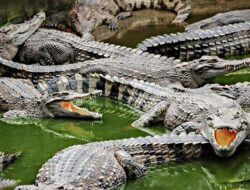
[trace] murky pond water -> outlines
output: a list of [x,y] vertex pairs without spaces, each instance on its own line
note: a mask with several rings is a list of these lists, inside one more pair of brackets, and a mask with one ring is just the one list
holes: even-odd
[[[165,133],[166,131],[157,126],[153,129],[149,129],[145,131],[135,129],[130,126],[131,122],[138,118],[139,114],[126,106],[108,99],[100,98],[95,99],[82,103],[94,111],[98,111],[104,114],[104,119],[100,122],[87,122],[71,120],[60,120],[48,119],[15,121],[17,123],[6,123],[6,121],[0,121],[0,150],[10,152],[23,151],[22,156],[4,172],[0,174],[0,177],[17,179],[22,184],[33,183],[39,167],[57,152],[66,147],[76,144],[83,144],[96,141],[143,136]],[[128,182],[120,188],[126,190],[143,189],[148,190],[153,189],[158,190],[167,189],[171,190],[182,189],[202,189],[206,190],[229,189],[250,189],[250,151],[242,150],[230,159],[220,159],[215,156],[210,156],[192,161],[177,163],[171,163],[162,167],[154,168],[150,169],[148,175],[140,179]],[[184,26],[171,25],[171,21],[174,17],[174,14],[163,11],[155,11],[148,10],[135,13],[133,17],[120,23],[120,31],[112,33],[106,29],[106,26],[101,26],[94,32],[97,39],[112,43],[134,47],[142,40],[153,35],[183,31]],[[38,0],[34,1],[28,0],[0,0],[0,24],[9,21],[17,20],[22,17],[29,16],[40,10],[45,10],[50,14],[59,10],[63,10],[67,9],[72,1],[66,0]],[[201,1],[193,0],[193,13],[188,22],[193,22],[202,18],[208,17],[216,12],[241,8],[250,8],[250,3],[248,0],[230,1],[225,4],[222,1],[208,0]],[[244,70],[240,72],[228,75],[222,78],[216,79],[216,82],[225,83],[235,83],[235,81],[250,80],[249,74],[250,70]]]

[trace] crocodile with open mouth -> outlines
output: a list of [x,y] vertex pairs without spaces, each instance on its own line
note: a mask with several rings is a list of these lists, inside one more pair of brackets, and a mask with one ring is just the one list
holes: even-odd
[[40,27],[45,19],[45,13],[42,12],[37,14],[32,18],[22,23],[17,24],[13,24],[0,28],[0,57],[10,60],[12,60],[16,55],[20,46]]
[[[81,93],[88,93],[96,90],[102,90],[103,95],[122,101],[145,112],[145,114],[131,125],[137,127],[144,126],[156,121],[165,120],[165,126],[172,129],[177,128],[173,131],[172,138],[167,136],[134,139],[121,141],[117,141],[75,146],[67,149],[59,153],[45,164],[40,171],[37,178],[37,186],[20,186],[16,189],[54,189],[58,188],[89,189],[106,189],[111,188],[125,182],[127,178],[138,177],[145,174],[145,166],[156,163],[162,163],[178,159],[199,157],[209,142],[219,156],[227,157],[233,154],[241,143],[245,138],[247,134],[246,130],[249,124],[248,115],[242,110],[240,105],[234,99],[219,95],[212,90],[205,87],[198,89],[187,89],[177,86],[173,86],[168,88],[155,85],[151,83],[135,80],[131,80],[117,77],[103,76],[111,71],[101,70],[99,66],[95,68],[93,62],[98,61],[103,63],[104,59],[89,61],[82,63],[59,66],[24,65],[1,59],[2,67],[6,67],[1,69],[9,74],[13,73],[15,77],[28,78],[30,79],[29,83],[37,88],[40,94],[47,96],[50,94],[67,91],[71,91]],[[194,67],[198,74],[204,73],[205,78],[207,73],[216,73],[216,69],[227,68],[226,64],[218,65],[216,59],[210,59],[213,61],[203,62],[204,68],[199,64]],[[228,68],[236,69],[242,65],[246,65],[248,61],[241,61],[239,65],[229,64]],[[190,133],[183,137],[183,131],[188,133],[195,130],[196,134]],[[104,75],[92,75],[88,73],[100,72]],[[22,79],[9,79],[5,81],[13,80],[17,82]],[[106,59],[108,64],[111,59]],[[11,72],[7,72],[9,67]],[[82,159],[87,159],[85,163]],[[85,68],[88,72],[84,71]]]
[[57,93],[53,93],[46,95],[42,95],[33,85],[30,80],[21,79],[5,78],[0,78],[0,109],[8,111],[2,116],[6,118],[39,117],[59,117],[68,118],[91,119],[99,119],[103,116],[101,114],[92,112],[86,109],[75,106],[72,101],[75,99],[83,99],[91,97],[91,96],[100,93],[96,91],[92,93],[88,93],[80,94],[75,92],[71,92],[63,91]]
[[[100,74],[90,74],[82,78],[81,84],[88,84],[88,88],[82,86],[80,91],[91,91],[97,89],[101,89],[104,96],[119,100],[145,112],[139,119],[132,123],[133,126],[138,127],[148,125],[156,121],[160,121],[164,120],[164,126],[175,130],[169,135],[129,139],[91,143],[84,145],[76,145],[65,149],[61,151],[43,165],[37,176],[36,185],[18,186],[16,190],[55,189],[111,189],[123,183],[128,179],[140,177],[146,174],[146,168],[155,164],[161,164],[182,159],[187,159],[200,157],[211,146],[219,157],[228,157],[233,154],[246,137],[247,129],[249,126],[249,116],[236,101],[223,95],[219,95],[209,88],[205,86],[198,89],[186,89],[178,86],[168,87],[162,87],[149,83],[133,80],[128,80],[116,77],[104,76]],[[48,81],[41,81],[37,83],[40,88],[44,88],[50,84],[54,79],[45,79]],[[70,89],[74,91],[77,89]]]
[[[51,66],[25,65],[19,64],[12,61],[8,61],[1,59],[1,63],[2,67],[10,68],[10,72],[7,72],[7,74],[13,73],[15,78],[24,78],[30,81],[30,86],[34,85],[39,92],[39,95],[49,96],[50,94],[67,91],[71,91],[81,93],[88,93],[97,90],[102,90],[103,95],[123,101],[145,112],[145,115],[140,119],[134,122],[133,125],[137,127],[146,125],[159,119],[162,119],[162,115],[166,114],[165,125],[172,130],[183,123],[193,121],[200,123],[203,119],[204,115],[206,116],[217,113],[215,110],[224,110],[224,113],[219,111],[215,117],[217,120],[224,115],[229,119],[234,112],[225,111],[224,109],[230,110],[232,107],[240,113],[242,112],[240,106],[237,102],[228,97],[223,97],[217,94],[213,90],[206,87],[207,86],[197,89],[186,89],[173,84],[169,88],[165,87],[161,87],[152,83],[137,80],[129,81],[132,79],[116,76],[109,76],[110,72],[107,68],[93,67],[93,61],[62,66]],[[212,61],[204,64],[204,69],[202,69],[201,64],[198,64],[198,73],[204,73],[205,78],[208,73],[216,73],[216,62]],[[96,79],[89,75],[92,73],[97,73],[102,74]],[[5,103],[1,107],[9,106],[9,103]],[[224,67],[231,67],[230,64],[227,66],[225,63]],[[18,86],[18,84],[12,84],[12,86]],[[4,100],[6,96],[0,97]],[[237,68],[237,64],[232,66]],[[17,79],[12,79],[13,83]],[[245,64],[244,60],[241,64]]]

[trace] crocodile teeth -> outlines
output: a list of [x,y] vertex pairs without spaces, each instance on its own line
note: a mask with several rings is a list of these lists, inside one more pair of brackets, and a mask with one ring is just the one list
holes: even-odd
[[237,136],[238,132],[236,130],[227,128],[222,128],[220,129],[216,129],[214,132],[214,134],[216,142],[219,146],[220,147],[229,147],[235,140]]

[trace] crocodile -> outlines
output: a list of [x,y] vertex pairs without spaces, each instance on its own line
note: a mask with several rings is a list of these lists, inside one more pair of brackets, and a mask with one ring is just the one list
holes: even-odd
[[18,157],[21,155],[21,152],[13,154],[6,154],[5,152],[1,152],[0,150],[0,172],[4,170],[10,163],[14,162],[17,158]]
[[84,99],[99,93],[98,91],[91,93],[86,93],[82,94],[74,92],[61,91],[57,93],[53,93],[45,95],[43,95],[35,88],[30,80],[20,79],[6,78],[2,77],[0,80],[0,110],[7,110],[2,117],[9,118],[37,117],[61,117],[68,118],[91,119],[99,119],[103,116],[98,113],[92,112],[84,108],[80,108],[73,104],[72,100],[77,99]]
[[[2,61],[2,64],[7,64],[9,68],[11,65],[20,72],[12,70],[12,73],[20,73],[20,76],[16,75],[15,78],[28,78],[25,80],[30,80],[39,92],[43,95],[47,96],[50,94],[67,91],[71,91],[79,93],[88,93],[97,90],[102,90],[103,95],[112,98],[120,100],[128,104],[145,112],[146,114],[132,124],[133,126],[138,127],[146,126],[150,123],[163,118],[159,117],[165,114],[165,126],[172,129],[182,124],[191,120],[199,123],[201,116],[203,117],[211,114],[211,112],[215,114],[217,109],[219,110],[232,108],[241,113],[241,107],[236,101],[216,94],[212,90],[204,88],[194,89],[186,89],[178,85],[171,85],[169,88],[165,87],[161,87],[152,83],[135,80],[127,79],[109,75],[109,71],[98,67],[97,69],[92,67],[93,64],[89,63],[90,68],[84,62],[84,71],[80,64],[65,65],[64,67],[58,66],[41,66],[35,65],[31,66],[25,65],[19,65],[15,62],[9,61],[6,62]],[[90,73],[99,73],[97,78],[93,77]],[[225,111],[225,114],[234,114],[234,112]],[[70,68],[74,65],[75,69]],[[2,95],[3,100],[6,99]],[[218,115],[222,114],[218,111]]]
[[173,135],[169,136],[169,135],[141,138],[128,139],[112,141],[106,141],[81,145],[76,145],[63,150],[58,153],[52,158],[44,164],[40,170],[36,180],[36,185],[21,185],[16,187],[15,190],[69,189],[73,189],[77,190],[84,189],[89,190],[93,189],[97,190],[106,189],[112,189],[126,182],[127,179],[132,179],[146,175],[146,167],[153,165],[158,165],[172,161],[195,158],[200,157],[206,150],[207,142],[202,136],[191,133],[188,135],[181,136]]
[[[20,156],[21,152],[13,154],[7,154],[4,152],[0,152],[0,172],[2,172],[10,163],[14,162],[17,158],[18,157]],[[5,179],[1,179],[0,177],[0,189],[9,188],[7,187],[12,187],[16,186],[16,182],[15,180]]]
[[37,14],[32,18],[22,23],[17,24],[13,24],[0,28],[0,57],[10,60],[12,60],[16,55],[20,46],[40,27],[42,23],[45,19],[45,13],[41,12]]
[[[182,159],[198,158],[204,154],[212,146],[217,155],[223,157],[228,157],[233,154],[246,137],[246,131],[249,126],[249,118],[247,114],[235,100],[217,94],[207,88],[203,87],[199,89],[187,89],[176,86],[169,88],[160,87],[153,84],[141,82],[133,80],[131,81],[114,77],[92,74],[83,79],[89,83],[89,90],[96,89],[102,89],[104,95],[127,103],[145,112],[147,112],[131,125],[137,127],[147,125],[155,121],[165,120],[164,125],[169,128],[174,129],[172,133],[161,136],[147,137],[110,141],[98,142],[82,145],[76,145],[65,149],[61,151],[43,165],[37,176],[35,185],[22,185],[17,187],[16,190],[54,189],[111,189],[123,183],[128,179],[140,177],[146,174],[146,168],[154,165],[158,165]],[[45,86],[44,80],[39,86]]]
[[244,82],[242,83],[237,83],[234,85],[224,85],[214,84],[206,85],[205,87],[210,89],[219,94],[226,97],[231,98],[238,101],[239,104],[244,108],[249,108],[250,106],[250,102],[248,97],[250,92],[250,83],[248,82]]
[[166,35],[159,35],[145,40],[138,44],[137,49],[145,52],[157,54],[164,56],[173,57],[177,59],[186,60],[191,60],[199,58],[203,55],[216,55],[220,57],[236,55],[245,54],[249,53],[250,47],[249,35],[250,27],[250,23],[244,22],[245,23],[232,24],[205,30],[193,30],[190,32],[186,32],[174,34]]
[[[140,50],[99,42],[91,41],[93,42],[87,42],[76,36],[72,34],[55,30],[43,29],[39,29],[33,36],[29,38],[19,51],[17,61],[28,64],[32,64],[37,63],[43,65],[60,65],[66,63],[72,63],[84,61],[92,59],[110,58],[115,59],[121,59],[126,60],[124,64],[131,65],[127,62],[133,62],[132,65],[127,67],[126,69],[131,68],[130,77],[133,77],[132,74],[136,67],[140,70],[138,70],[142,75],[145,73],[155,73],[156,70],[163,70],[167,76],[169,72],[166,70],[172,71],[176,64],[180,63],[180,60],[163,56],[156,55],[147,53]],[[147,78],[140,78],[140,79],[152,81],[152,77],[157,77],[157,74],[148,74]],[[138,73],[134,73],[134,76],[138,76]],[[224,62],[221,59],[220,62]]]
[[153,82],[162,86],[166,86],[178,83],[185,87],[196,88],[204,85],[216,77],[245,68],[249,68],[250,64],[250,60],[249,58],[242,60],[224,60],[220,58],[212,56],[203,56],[202,58],[188,62],[181,62],[177,60],[171,60],[172,64],[149,62],[141,60],[135,63],[135,59],[126,57],[108,58],[104,58],[85,61],[72,64],[44,66],[36,65],[28,65],[2,59],[0,59],[0,76],[4,76],[18,78],[27,78],[39,80],[39,78],[49,77],[53,77],[53,75],[68,73],[73,73],[81,75],[87,69],[92,72],[102,71],[112,76],[122,77],[126,79],[130,79],[132,78],[149,82]]
[[165,57],[161,57],[157,55],[145,53],[141,51],[126,47],[100,42],[93,41],[87,42],[83,39],[73,34],[57,30],[40,28],[34,35],[29,38],[19,51],[17,60],[20,62],[29,64],[30,63],[38,63],[42,65],[48,65],[68,63],[83,61],[91,59],[108,58],[124,57],[129,58],[134,58],[136,62],[148,62],[149,64],[153,64],[164,63],[169,60],[173,60]]
[[0,179],[0,188],[1,190],[4,189],[8,188],[15,187],[17,184],[15,180],[7,179]]
[[50,27],[56,28],[70,30],[72,29],[82,36],[84,37],[89,34],[98,26],[102,24],[106,24],[110,30],[118,30],[118,20],[126,18],[132,16],[132,11],[135,10],[147,8],[156,9],[168,10],[172,10],[178,14],[173,22],[174,23],[178,23],[182,22],[187,19],[191,11],[191,0],[153,0],[149,1],[135,0],[93,0],[77,0],[73,5],[70,11],[62,12],[52,15],[48,18],[45,24],[46,27],[52,26]]
[[189,25],[185,28],[186,31],[190,31],[199,30],[197,29],[205,30],[220,26],[225,26],[225,25],[242,23],[250,21],[249,17],[250,15],[250,10],[248,9],[244,10],[239,10],[231,11],[223,13],[219,13],[214,16],[194,23]]

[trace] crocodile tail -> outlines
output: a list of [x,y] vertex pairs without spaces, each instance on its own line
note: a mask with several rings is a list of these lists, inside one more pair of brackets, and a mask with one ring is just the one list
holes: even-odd
[[[103,95],[112,99],[118,100],[127,104],[133,107],[143,111],[147,111],[155,105],[156,102],[157,104],[159,100],[158,98],[154,99],[151,95],[151,94],[146,92],[143,87],[145,86],[143,81],[139,81],[135,79],[133,80],[128,80],[124,78],[112,77],[108,75],[104,76],[103,75],[99,75],[99,76],[95,78],[89,79],[89,86],[90,92],[96,89],[101,90],[102,90]],[[149,89],[151,86],[149,83],[148,85]]]

